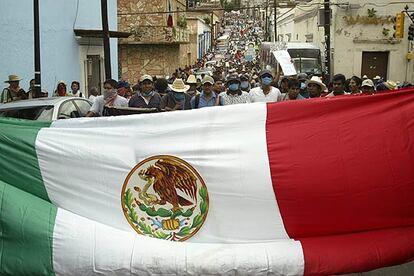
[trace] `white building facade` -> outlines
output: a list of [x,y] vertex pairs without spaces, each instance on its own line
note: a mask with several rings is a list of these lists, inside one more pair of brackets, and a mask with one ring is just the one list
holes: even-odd
[[[405,4],[401,3],[393,4],[388,1],[372,1],[377,3],[371,4],[364,1],[356,0],[344,1],[337,1],[337,5],[332,5],[331,44],[331,68],[332,74],[343,73],[346,77],[366,75],[371,78],[378,75],[387,80],[402,81],[414,81],[414,66],[409,54],[412,50],[412,44],[407,38],[408,26],[412,23],[408,16],[405,17],[405,31],[404,38],[400,39],[393,38],[394,31],[393,26],[393,19],[397,13],[404,11]],[[323,8],[322,1],[312,1],[304,5],[300,5],[278,18],[278,39],[284,41],[290,41],[311,42],[325,50],[324,27],[318,27],[319,10]]]

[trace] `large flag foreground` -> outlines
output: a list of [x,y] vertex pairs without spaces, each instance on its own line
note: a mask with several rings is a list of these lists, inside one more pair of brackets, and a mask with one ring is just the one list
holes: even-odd
[[373,96],[350,97],[269,104],[253,104],[170,113],[105,118],[64,120],[48,123],[0,119],[0,236],[0,274],[17,275],[304,275],[323,275],[359,272],[405,263],[414,259],[414,92],[407,91]]

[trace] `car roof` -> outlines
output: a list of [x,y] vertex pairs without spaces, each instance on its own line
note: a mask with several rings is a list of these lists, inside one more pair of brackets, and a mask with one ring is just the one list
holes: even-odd
[[53,97],[49,98],[43,97],[45,98],[40,98],[24,100],[15,101],[2,104],[0,104],[0,109],[4,109],[24,107],[28,107],[33,106],[31,107],[38,106],[53,106],[60,102],[62,102],[71,99],[82,99],[84,98],[74,97]]

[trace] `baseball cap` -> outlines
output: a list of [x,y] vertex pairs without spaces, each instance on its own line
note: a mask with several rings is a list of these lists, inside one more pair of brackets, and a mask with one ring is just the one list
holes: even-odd
[[205,85],[203,84],[209,83],[213,85],[214,84],[214,80],[211,76],[207,75],[202,79],[202,84]]
[[272,77],[273,78],[272,72],[269,70],[265,69],[261,71],[260,70],[259,77],[263,77],[264,75],[268,75]]
[[374,87],[374,84],[372,80],[371,79],[367,79],[363,81],[361,87],[367,86],[370,87]]
[[240,82],[240,79],[238,75],[236,74],[229,74],[231,75],[227,76],[226,83],[228,83],[234,81]]
[[151,76],[147,74],[146,74],[142,76],[141,75],[140,82],[146,81],[144,80],[148,80],[152,82],[153,82],[153,80],[152,76]]
[[121,80],[120,80],[117,85],[117,88],[129,88],[130,86],[130,85],[127,81]]
[[301,81],[306,81],[308,79],[308,75],[305,73],[299,73],[297,76],[298,80]]
[[241,74],[243,75],[240,75],[240,80],[243,80],[248,81],[249,79],[249,75],[245,74]]

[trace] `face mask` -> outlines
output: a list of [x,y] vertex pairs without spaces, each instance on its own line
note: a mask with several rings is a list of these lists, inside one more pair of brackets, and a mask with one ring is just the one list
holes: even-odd
[[305,90],[306,88],[306,84],[305,83],[301,83],[300,86],[300,90]]
[[176,101],[180,101],[184,100],[185,96],[184,97],[184,93],[180,93],[174,92],[174,97]]
[[142,96],[147,97],[153,96],[154,92],[153,94],[153,91],[148,91],[150,92],[142,92]]
[[262,84],[265,86],[269,86],[272,82],[272,78],[268,77],[263,77],[262,80]]
[[238,83],[234,83],[229,85],[229,90],[232,91],[237,91],[239,88],[239,84]]
[[247,81],[242,81],[241,84],[240,88],[241,87],[243,89],[247,89],[249,86],[249,82]]
[[104,100],[106,100],[111,97],[116,95],[117,94],[117,90],[115,89],[111,89],[107,90],[104,90],[103,92]]

